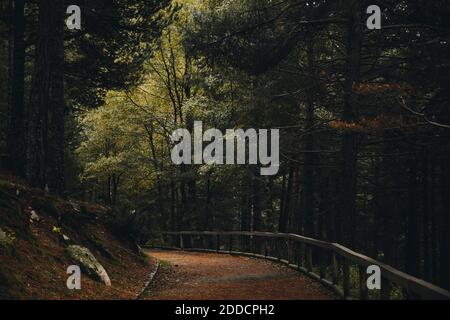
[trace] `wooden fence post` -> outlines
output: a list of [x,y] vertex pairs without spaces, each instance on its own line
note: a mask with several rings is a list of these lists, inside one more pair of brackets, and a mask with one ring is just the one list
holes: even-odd
[[305,245],[303,242],[300,242],[299,251],[300,251],[299,254],[298,264],[299,268],[304,266]]
[[268,249],[267,238],[264,238],[264,256],[267,257],[268,257]]
[[386,279],[383,277],[382,276],[381,287],[381,291],[380,296],[381,294],[381,300],[390,300],[390,296],[392,287],[390,282]]
[[338,283],[338,271],[339,273],[338,266],[337,257],[335,252],[333,252],[332,255],[332,283],[335,285],[339,284]]
[[364,266],[360,265],[359,266],[359,280],[360,298],[362,300],[367,300],[368,298],[368,291],[366,277],[366,269]]
[[312,248],[310,246],[306,246],[306,261],[308,273],[312,271]]
[[282,255],[280,243],[280,239],[279,241],[280,238],[278,238],[276,239],[277,257],[280,262],[282,259]]
[[292,251],[292,243],[291,239],[288,239],[287,242],[287,258],[288,264],[292,264],[291,263],[292,255],[291,257]]
[[325,279],[326,277],[326,253],[325,249],[319,249],[318,254],[319,252],[319,259],[320,277],[321,279]]
[[348,298],[350,295],[350,269],[349,264],[346,258],[344,256],[343,267],[343,287],[344,299]]

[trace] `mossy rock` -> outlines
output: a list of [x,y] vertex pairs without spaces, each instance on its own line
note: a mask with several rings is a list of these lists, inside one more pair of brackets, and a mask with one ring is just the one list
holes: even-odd
[[103,282],[107,286],[111,286],[111,281],[106,271],[102,265],[98,261],[88,248],[83,247],[75,245],[71,245],[66,249],[70,257],[76,264],[80,266],[83,271],[88,275],[97,280]]

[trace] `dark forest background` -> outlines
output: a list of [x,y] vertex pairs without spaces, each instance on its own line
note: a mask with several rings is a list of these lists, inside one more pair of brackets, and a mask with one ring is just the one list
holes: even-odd
[[[446,0],[424,1],[375,1],[382,8],[382,30],[368,30],[366,9],[373,1],[241,0],[170,1],[150,0],[1,0],[0,5],[0,150],[2,170],[26,180],[34,186],[68,198],[104,203],[117,209],[117,223],[125,233],[142,242],[158,230],[248,230],[290,232],[340,243],[439,285],[450,288],[450,221],[450,4]],[[173,166],[170,160],[170,133],[181,126],[190,129],[197,120],[216,128],[280,128],[282,165],[277,176],[263,177],[256,166]],[[82,30],[68,30],[65,25],[66,7],[79,4],[82,14]]]

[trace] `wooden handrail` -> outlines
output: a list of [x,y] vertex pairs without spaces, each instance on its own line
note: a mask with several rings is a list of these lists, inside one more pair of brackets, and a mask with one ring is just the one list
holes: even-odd
[[[178,232],[160,232],[161,236],[175,236],[178,242],[172,240],[170,248],[190,250],[212,251],[247,255],[279,261],[304,272],[326,285],[345,298],[350,298],[350,263],[355,264],[359,272],[360,294],[359,298],[366,299],[368,295],[364,280],[367,275],[364,272],[368,266],[375,265],[380,268],[384,286],[388,283],[389,290],[391,284],[397,286],[415,298],[428,299],[450,299],[450,292],[433,284],[398,270],[390,266],[340,245],[295,234],[272,233],[266,232],[246,232],[234,231],[226,232],[204,231],[182,231]],[[203,241],[203,248],[188,248],[184,240],[185,236],[190,237],[215,237],[215,250],[206,248]],[[287,258],[283,259],[281,251],[277,250],[276,256],[270,256],[267,252],[267,240],[284,240],[287,247]],[[242,246],[237,250],[233,250],[233,237],[249,237],[251,242],[249,251]],[[261,238],[266,241],[264,254],[255,252],[253,239]],[[298,243],[303,246],[305,257],[292,252],[292,243]],[[318,257],[320,274],[313,273],[313,248]],[[336,284],[341,268],[337,265],[337,256],[342,260],[342,275],[343,281],[342,288]],[[332,280],[325,279],[327,268],[332,270]],[[221,250],[220,240],[228,238],[225,249]],[[306,267],[301,266],[304,257],[306,262]],[[388,291],[384,298],[390,298],[390,291]],[[297,265],[291,262],[297,258]]]

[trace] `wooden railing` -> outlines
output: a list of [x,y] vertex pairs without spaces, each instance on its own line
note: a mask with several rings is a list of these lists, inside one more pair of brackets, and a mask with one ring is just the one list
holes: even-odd
[[[182,232],[163,232],[148,242],[145,246],[156,248],[201,251],[224,253],[243,255],[267,259],[283,263],[304,273],[327,286],[344,299],[440,299],[450,299],[450,292],[437,286],[415,277],[407,274],[387,265],[335,243],[331,243],[293,234],[287,234],[256,232],[207,232],[186,231]],[[381,290],[368,290],[367,283],[367,268],[372,265],[379,266],[381,273]]]

